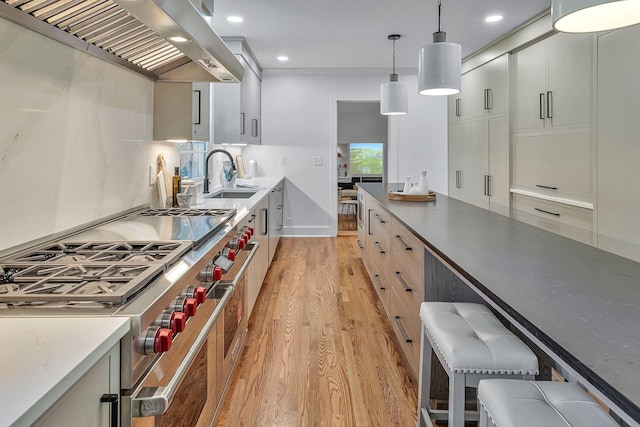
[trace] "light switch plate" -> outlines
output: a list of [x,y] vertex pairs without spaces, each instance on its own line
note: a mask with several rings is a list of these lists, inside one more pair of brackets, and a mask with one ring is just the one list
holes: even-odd
[[323,160],[321,156],[314,156],[313,159],[313,166],[322,166],[322,160]]
[[148,177],[149,186],[154,186],[156,182],[156,177],[157,175],[156,170],[156,166],[154,165],[149,165],[149,179]]

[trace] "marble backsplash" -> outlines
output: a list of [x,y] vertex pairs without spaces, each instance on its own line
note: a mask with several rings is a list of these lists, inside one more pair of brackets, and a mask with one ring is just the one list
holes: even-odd
[[0,250],[8,248],[140,205],[158,203],[156,187],[149,185],[149,165],[155,165],[157,153],[163,153],[169,169],[179,164],[175,144],[152,142],[153,81],[83,53],[0,18],[0,107]]

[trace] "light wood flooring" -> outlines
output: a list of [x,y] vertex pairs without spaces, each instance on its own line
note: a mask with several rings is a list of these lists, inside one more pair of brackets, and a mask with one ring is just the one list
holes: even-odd
[[390,328],[360,259],[355,237],[332,238],[282,238],[250,320],[246,345],[225,400],[217,426],[416,426],[417,386],[405,370]]

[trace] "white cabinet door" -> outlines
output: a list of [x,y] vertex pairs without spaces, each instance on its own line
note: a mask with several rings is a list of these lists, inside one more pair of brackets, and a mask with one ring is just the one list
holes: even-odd
[[483,120],[474,120],[472,124],[472,159],[473,167],[472,171],[471,196],[470,202],[475,205],[489,210],[488,182],[487,178],[490,174],[489,169],[489,121],[485,119]]
[[253,69],[241,55],[236,55],[245,68],[245,73],[241,85],[241,115],[244,122],[241,126],[242,141],[248,143],[259,144],[261,135],[260,128],[260,119],[261,85],[260,79]]
[[552,196],[587,202],[592,200],[592,163],[591,134],[588,130],[580,133],[544,134],[514,134],[513,150],[514,154],[514,186],[518,188]]
[[449,96],[448,101],[448,113],[449,123],[457,123],[471,119],[473,112],[473,103],[472,99],[473,95],[473,75],[469,72],[461,75],[461,91],[457,94]]
[[490,196],[490,210],[506,216],[510,216],[510,162],[509,139],[509,123],[507,115],[489,119],[488,127],[489,137],[489,168],[490,180],[488,184]]
[[545,120],[544,101],[547,88],[547,41],[544,40],[514,54],[514,98],[513,119],[514,131],[536,130],[544,127]]
[[212,91],[213,101],[214,143],[218,144],[229,143],[236,143],[240,142],[240,129],[241,125],[240,104],[240,83],[220,83],[213,86]]
[[582,128],[591,127],[592,117],[592,82],[593,34],[574,34],[558,33],[548,39],[548,82],[546,96],[546,116],[551,117],[547,126],[551,125],[555,128],[563,127]]
[[120,361],[119,343],[87,371],[54,405],[53,405],[32,425],[36,426],[57,427],[79,426],[88,427],[110,426],[111,408],[110,404],[101,402],[101,397],[105,394],[119,394],[120,390],[119,373]]
[[638,187],[638,160],[640,156],[640,121],[638,117],[638,100],[640,96],[640,57],[634,53],[640,45],[640,27],[633,26],[605,34],[598,38],[598,109],[597,182],[598,192],[597,217],[598,247],[640,262],[640,191]]
[[200,141],[210,141],[210,119],[211,115],[210,106],[210,83],[193,83],[192,91],[193,95],[192,119],[193,125],[193,139]]
[[263,282],[267,271],[269,267],[269,231],[268,227],[269,205],[269,199],[267,196],[259,205],[255,207],[255,226],[254,230],[255,234],[255,239],[259,244],[260,246],[254,258],[256,266],[256,279],[261,285]]
[[473,76],[473,114],[474,118],[484,118],[495,115],[506,114],[508,111],[508,53],[479,67],[471,72]]
[[472,192],[473,178],[472,141],[472,126],[470,121],[449,126],[449,151],[448,155],[449,161],[449,196],[453,197],[457,199],[470,202]]

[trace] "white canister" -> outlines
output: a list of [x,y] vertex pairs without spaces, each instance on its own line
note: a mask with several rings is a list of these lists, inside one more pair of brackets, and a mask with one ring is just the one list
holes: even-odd
[[248,173],[249,177],[256,177],[257,175],[257,162],[254,160],[249,160],[248,165]]

